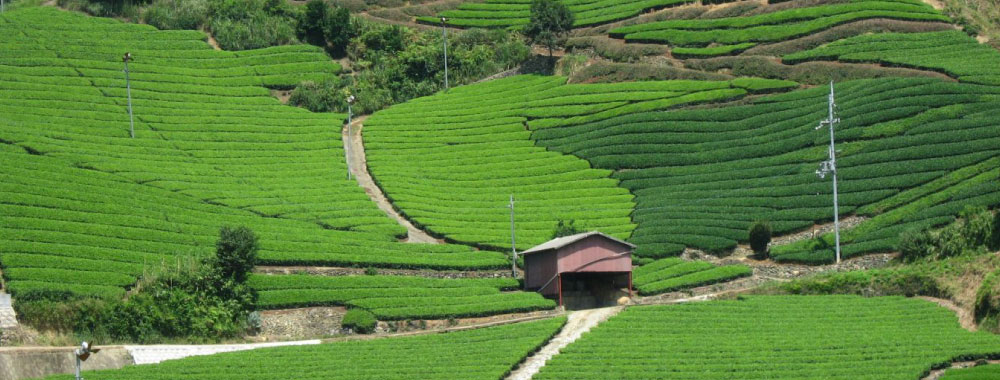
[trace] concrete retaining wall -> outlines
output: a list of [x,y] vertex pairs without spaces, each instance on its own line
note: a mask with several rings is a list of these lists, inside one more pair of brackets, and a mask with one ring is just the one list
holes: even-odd
[[[0,380],[16,380],[40,377],[62,373],[73,373],[75,369],[75,357],[73,353],[74,347],[6,347],[0,349]],[[132,357],[124,347],[115,346],[103,347],[99,353],[91,356],[82,366],[83,370],[114,369],[120,368],[133,363]]]

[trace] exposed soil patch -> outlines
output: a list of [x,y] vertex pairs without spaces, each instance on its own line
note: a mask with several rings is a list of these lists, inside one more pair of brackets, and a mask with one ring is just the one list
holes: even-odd
[[287,105],[290,99],[292,91],[286,90],[280,90],[272,89],[270,91],[271,95],[279,100],[283,104]]
[[347,309],[340,307],[312,307],[294,309],[261,311],[261,332],[253,339],[259,341],[284,341],[318,337],[328,337],[342,334],[341,327],[341,321]]
[[213,47],[214,50],[221,51],[222,49],[217,41],[212,34],[206,32],[207,36],[207,41],[209,45]]

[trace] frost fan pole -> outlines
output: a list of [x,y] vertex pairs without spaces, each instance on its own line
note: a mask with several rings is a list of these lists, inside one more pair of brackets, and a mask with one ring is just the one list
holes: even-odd
[[355,96],[351,95],[347,98],[348,109],[347,130],[346,142],[345,147],[345,160],[347,168],[347,178],[348,180],[352,179],[351,166],[351,149],[352,127],[352,105],[355,100]]
[[512,253],[512,277],[517,279],[517,254],[515,240],[514,208],[514,198],[512,194],[510,197],[509,210],[510,208],[511,233]]
[[131,54],[127,52],[123,57],[125,77],[126,79],[127,94],[128,104],[128,109],[130,120],[130,137],[133,138],[135,137],[134,132],[134,122],[132,104],[131,96],[130,91],[130,83],[129,74],[128,63],[132,58]]
[[838,199],[837,180],[836,155],[834,133],[835,125],[839,123],[840,119],[836,117],[835,107],[836,108],[835,100],[834,84],[831,80],[828,106],[829,112],[827,120],[822,120],[816,130],[820,129],[825,126],[829,126],[830,136],[829,157],[828,161],[821,162],[820,169],[815,172],[821,178],[825,178],[825,174],[832,174],[833,186],[833,196],[835,239],[836,263],[840,265],[841,261],[840,239],[839,230],[839,218]]
[[447,48],[447,29],[446,24],[447,18],[441,16],[442,28],[443,40],[444,62],[444,84],[445,92],[447,92],[449,88],[448,79],[448,71]]

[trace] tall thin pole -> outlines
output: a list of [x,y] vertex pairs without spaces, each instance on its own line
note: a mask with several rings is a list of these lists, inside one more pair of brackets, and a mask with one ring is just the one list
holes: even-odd
[[510,195],[510,201],[509,205],[510,211],[511,233],[512,253],[512,277],[515,278],[517,277],[517,257],[518,255],[516,249],[515,235],[514,212],[514,199],[513,195]]
[[447,30],[445,22],[448,20],[444,17],[441,18],[442,24],[443,41],[444,59],[444,86],[446,93],[449,88],[448,77],[448,69],[447,46]]
[[0,0],[0,13],[4,12],[4,0]]
[[351,165],[351,156],[350,152],[351,148],[352,124],[352,104],[355,99],[353,95],[348,97],[347,101],[348,105],[348,111],[347,132],[345,148],[345,159],[347,167],[347,179],[350,180],[352,179]]
[[83,380],[82,376],[81,375],[81,361],[79,356],[80,354],[80,350],[78,349],[74,351],[75,363],[76,363],[75,372],[75,380]]
[[127,91],[127,99],[128,109],[130,120],[130,137],[133,138],[135,137],[134,130],[134,122],[132,104],[130,89],[130,81],[129,74],[128,63],[132,58],[130,53],[126,53],[123,59],[124,64],[125,68],[124,70],[126,79]]
[[839,210],[837,180],[836,152],[834,134],[835,126],[841,121],[836,116],[836,111],[834,83],[832,80],[830,86],[830,92],[828,102],[828,118],[820,122],[818,129],[828,125],[830,133],[829,160],[822,162],[820,168],[816,173],[820,178],[824,178],[826,174],[832,174],[833,186],[833,210],[835,234],[835,242],[836,262],[841,264],[841,256],[839,226]]
[[835,237],[836,262],[841,264],[841,250],[840,245],[839,222],[838,195],[837,182],[836,155],[834,135],[834,126],[840,120],[835,118],[834,110],[835,104],[834,82],[832,80],[830,85],[829,106],[829,115],[830,145],[829,152],[833,181],[833,192]]

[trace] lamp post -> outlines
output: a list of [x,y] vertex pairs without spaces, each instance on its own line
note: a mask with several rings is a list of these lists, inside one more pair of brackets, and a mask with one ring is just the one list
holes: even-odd
[[840,119],[836,117],[835,108],[836,106],[835,101],[834,84],[831,80],[830,87],[830,92],[828,102],[828,118],[820,122],[816,129],[819,130],[825,126],[829,126],[830,138],[830,145],[828,149],[829,160],[821,162],[820,169],[815,172],[821,179],[825,178],[826,174],[832,174],[833,190],[833,197],[835,237],[836,264],[841,263],[841,255],[839,229],[839,220],[838,199],[837,178],[836,155],[834,136],[835,125],[839,123]]
[[75,360],[76,365],[75,372],[75,380],[83,380],[83,377],[81,375],[81,366],[82,362],[87,360],[91,354],[96,354],[101,350],[93,347],[89,342],[83,341],[80,347],[74,350]]
[[446,93],[449,89],[448,76],[448,68],[447,45],[447,30],[446,25],[447,17],[441,17],[443,40],[444,62],[444,86]]
[[357,99],[352,95],[347,97],[348,110],[347,133],[347,140],[345,152],[346,156],[347,172],[347,179],[352,179],[350,153],[351,148],[352,124],[352,108],[353,102]]
[[130,137],[134,139],[134,122],[130,89],[130,84],[128,64],[132,59],[131,54],[127,52],[123,57],[124,69],[126,82],[127,94],[128,109],[130,120]]

